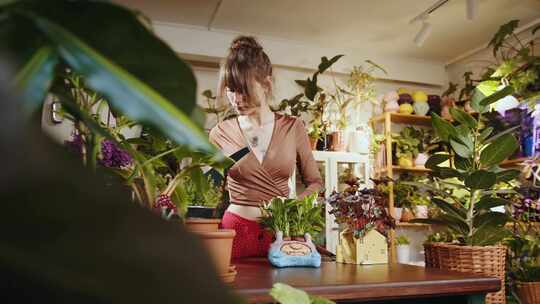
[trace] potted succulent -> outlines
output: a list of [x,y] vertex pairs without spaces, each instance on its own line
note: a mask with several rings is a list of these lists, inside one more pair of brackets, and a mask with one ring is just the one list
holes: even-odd
[[419,146],[421,142],[421,132],[413,127],[408,126],[403,129],[399,134],[394,134],[392,137],[393,141],[396,146],[396,153],[395,155],[397,159],[396,161],[399,166],[406,167],[413,167],[414,163],[413,164],[414,158],[419,154]]
[[349,187],[342,192],[333,192],[328,199],[328,203],[333,207],[330,213],[334,215],[337,223],[341,225],[342,229],[340,233],[340,243],[337,249],[337,262],[363,264],[388,263],[387,242],[386,235],[388,230],[395,227],[395,221],[388,213],[386,208],[387,204],[387,197],[384,192],[379,186],[386,184],[386,181],[378,180],[374,180],[376,186],[371,189],[360,189],[358,179],[349,181],[348,182]]
[[395,241],[396,245],[397,259],[398,263],[406,264],[411,261],[410,260],[410,242],[408,238],[404,235],[400,235],[396,237]]
[[[451,263],[455,266],[453,270],[477,272],[496,276],[504,280],[504,267],[506,248],[500,243],[508,234],[504,224],[510,219],[506,214],[492,211],[492,207],[509,205],[508,201],[498,195],[507,191],[496,189],[497,182],[509,182],[519,175],[518,170],[502,170],[498,165],[515,151],[518,145],[516,139],[509,133],[491,134],[492,128],[484,128],[480,122],[490,103],[499,99],[501,93],[494,93],[496,88],[485,96],[485,87],[477,88],[471,103],[479,115],[478,119],[457,108],[449,109],[456,126],[432,113],[432,125],[438,137],[450,146],[454,156],[452,168],[438,166],[443,162],[449,160],[450,156],[437,154],[430,157],[426,164],[427,168],[431,169],[430,178],[439,183],[445,183],[444,179],[450,177],[458,179],[461,183],[453,185],[467,193],[465,203],[448,192],[442,191],[424,183],[411,183],[421,188],[431,190],[431,202],[442,210],[441,214],[431,219],[416,219],[412,222],[439,224],[454,235],[457,244],[435,243],[425,247],[426,255],[426,266],[431,267],[445,267]],[[504,287],[500,292],[487,294],[487,303],[504,302]],[[453,253],[443,256],[437,254],[442,250]],[[428,256],[436,259],[428,261]],[[460,253],[468,251],[467,256]],[[470,267],[473,262],[474,268]]]

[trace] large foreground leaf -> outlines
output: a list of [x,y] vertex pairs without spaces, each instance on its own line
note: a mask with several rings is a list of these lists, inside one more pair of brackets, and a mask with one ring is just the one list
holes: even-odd
[[[75,36],[85,44],[150,87],[189,116],[195,108],[196,102],[196,81],[190,67],[166,44],[157,37],[151,30],[141,23],[139,15],[135,12],[129,9],[107,1],[51,1],[33,0],[21,5],[24,9],[58,25]],[[122,102],[128,103],[129,99]]]
[[513,154],[518,147],[518,143],[514,136],[510,134],[507,134],[498,138],[487,146],[486,148],[482,150],[480,157],[480,161],[484,167],[489,167],[498,164]]
[[195,148],[208,152],[215,153],[215,148],[208,142],[207,137],[202,130],[191,121],[188,116],[183,113],[157,92],[119,66],[112,62],[69,32],[44,18],[35,17],[36,24],[57,46],[58,50],[62,57],[74,71],[84,76],[89,86],[106,97],[111,104],[132,119],[156,127],[177,143],[189,145]]
[[18,73],[15,80],[17,89],[21,95],[26,113],[33,112],[34,109],[41,108],[41,105],[47,94],[50,86],[53,80],[55,66],[58,62],[58,56],[53,48],[49,46],[43,46],[35,52],[34,56],[31,59]]

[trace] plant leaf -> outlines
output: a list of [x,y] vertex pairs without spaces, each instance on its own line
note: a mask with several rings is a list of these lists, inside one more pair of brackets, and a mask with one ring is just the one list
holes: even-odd
[[496,173],[497,179],[497,181],[509,182],[515,179],[519,176],[521,172],[518,170],[514,169],[511,169],[502,171]]
[[514,93],[514,88],[511,86],[507,86],[502,89],[488,96],[480,101],[480,105],[482,106],[486,106],[499,100],[505,97]]
[[321,58],[321,62],[318,67],[318,70],[319,74],[322,74],[336,62],[342,57],[345,55],[337,55],[333,57],[330,60],[325,56]]
[[380,70],[386,74],[386,75],[388,74],[386,70],[382,67],[374,62],[370,60],[365,60],[365,62]]
[[510,134],[505,134],[492,142],[486,147],[482,151],[480,155],[480,163],[487,168],[500,163],[507,158],[511,156],[518,147],[518,143],[514,136]]
[[500,242],[507,237],[511,236],[511,234],[508,230],[503,227],[486,226],[482,226],[477,229],[473,232],[473,236],[471,241],[471,245],[482,246],[494,245]]
[[454,107],[452,107],[451,109],[450,107],[450,112],[453,118],[457,121],[466,126],[470,129],[474,129],[477,125],[477,121],[469,114],[465,112],[464,111]]
[[483,130],[482,131],[479,137],[480,142],[483,142],[490,136],[494,129],[492,128],[494,127],[488,127]]
[[496,55],[499,49],[503,44],[503,43],[508,36],[512,34],[519,24],[519,20],[512,20],[507,23],[502,25],[491,40],[488,45],[489,46],[493,47],[493,54],[496,58]]
[[450,159],[450,156],[447,154],[434,154],[433,156],[432,154],[426,162],[425,165],[426,168],[431,169],[433,170],[436,166]]
[[511,205],[510,204],[510,202],[504,199],[496,197],[490,196],[483,196],[479,201],[474,204],[474,208],[476,211],[483,210],[489,210],[494,207]]
[[57,53],[49,46],[43,46],[35,52],[34,56],[29,61],[17,74],[15,80],[17,88],[21,95],[23,102],[23,106],[28,113],[34,112],[36,109],[40,109],[54,78],[54,71],[59,59]]
[[59,52],[64,60],[78,73],[85,76],[86,83],[95,90],[105,96],[109,102],[132,119],[141,122],[146,123],[159,129],[178,144],[187,144],[195,148],[211,153],[217,153],[216,149],[208,142],[207,137],[188,117],[153,89],[132,75],[91,48],[72,34],[59,26],[43,18],[36,17],[36,24],[49,38],[57,44]]
[[435,113],[432,113],[431,116],[432,125],[438,136],[444,141],[448,142],[450,137],[456,138],[457,136],[457,130],[452,124],[445,120]]
[[474,172],[465,178],[465,185],[470,188],[475,189],[487,189],[491,187],[495,184],[496,180],[496,176],[495,173],[484,170],[479,170]]
[[[25,1],[33,4],[24,6],[24,10],[29,11],[58,26],[71,33],[86,45],[145,84],[189,116],[196,105],[196,80],[191,68],[179,58],[176,52],[160,39],[145,25],[141,21],[140,14],[132,10],[107,1],[57,1],[52,5],[46,1]],[[95,22],[98,15],[100,20],[109,20],[105,23]]]
[[450,139],[450,143],[453,150],[460,156],[466,159],[471,157],[472,152],[467,146],[460,143],[452,139]]
[[431,202],[445,212],[453,215],[459,218],[463,219],[467,217],[467,213],[465,209],[462,207],[458,207],[443,200],[438,198],[431,198]]
[[503,226],[510,219],[509,216],[504,213],[498,212],[489,211],[476,216],[475,216],[473,221],[473,225],[475,228],[479,228],[484,225],[489,226]]
[[278,302],[282,304],[310,304],[310,299],[308,295],[305,291],[298,289],[292,287],[286,284],[280,283],[275,283],[270,291],[270,295]]

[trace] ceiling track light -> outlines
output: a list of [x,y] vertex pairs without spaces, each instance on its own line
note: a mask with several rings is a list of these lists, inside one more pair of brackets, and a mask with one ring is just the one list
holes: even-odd
[[478,13],[478,1],[476,0],[467,0],[466,11],[466,15],[468,20],[473,20],[477,17]]
[[413,41],[419,47],[421,47],[424,43],[431,33],[432,29],[432,26],[426,19],[422,21],[422,26],[420,30],[415,37]]

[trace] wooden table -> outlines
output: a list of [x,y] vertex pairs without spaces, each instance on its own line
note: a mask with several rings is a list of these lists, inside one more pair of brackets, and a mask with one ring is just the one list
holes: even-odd
[[233,288],[251,303],[272,302],[269,292],[274,283],[279,282],[303,289],[310,294],[320,296],[337,301],[345,301],[377,303],[483,303],[484,295],[488,292],[498,291],[500,287],[500,279],[469,274],[458,273],[401,264],[368,265],[364,266],[331,262],[323,262],[320,268],[274,268],[264,258],[232,261],[238,272]]

